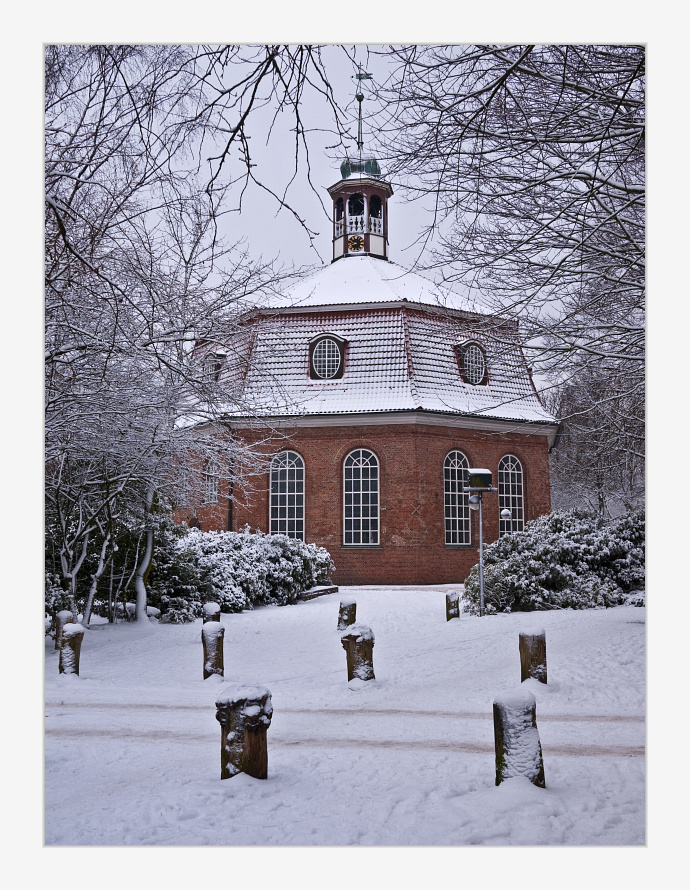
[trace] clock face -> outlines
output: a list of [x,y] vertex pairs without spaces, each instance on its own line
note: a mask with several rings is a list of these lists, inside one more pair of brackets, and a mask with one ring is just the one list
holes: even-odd
[[363,250],[364,246],[364,240],[362,236],[356,235],[358,236],[351,236],[348,240],[348,247],[350,251],[359,251]]

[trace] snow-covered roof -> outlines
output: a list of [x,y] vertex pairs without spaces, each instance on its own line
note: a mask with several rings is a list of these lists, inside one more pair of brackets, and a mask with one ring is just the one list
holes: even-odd
[[289,308],[300,309],[319,306],[381,304],[405,302],[479,313],[486,312],[469,289],[458,285],[452,289],[439,285],[419,274],[409,271],[396,263],[364,255],[360,256],[348,256],[320,268],[286,289],[281,296],[273,297],[267,305],[273,308]]
[[[258,413],[274,417],[420,411],[517,421],[553,424],[555,419],[542,406],[534,390],[513,326],[491,332],[488,318],[433,311],[421,305],[418,293],[417,300],[382,302],[377,305],[314,307],[297,312],[283,311],[255,317],[255,336],[244,384],[243,401],[255,406]],[[317,334],[334,333],[346,341],[344,373],[341,379],[322,380],[310,378],[309,343]],[[455,347],[471,337],[484,346],[487,358],[488,384],[474,385],[464,382],[460,373]],[[347,260],[341,265],[359,266],[359,261]]]

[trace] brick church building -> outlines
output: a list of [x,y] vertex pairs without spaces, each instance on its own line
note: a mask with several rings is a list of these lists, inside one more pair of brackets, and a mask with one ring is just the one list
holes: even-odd
[[[478,514],[469,509],[466,481],[468,467],[490,469],[497,492],[484,494],[483,531],[485,543],[550,510],[549,455],[558,424],[540,402],[519,345],[516,325],[488,313],[472,302],[470,294],[441,288],[389,260],[389,200],[393,193],[374,159],[343,162],[340,180],[328,189],[333,203],[332,261],[288,289],[283,297],[247,314],[240,345],[220,344],[205,356],[213,374],[241,379],[242,398],[264,422],[228,415],[227,422],[237,435],[267,456],[265,473],[245,499],[236,484],[234,492],[208,468],[207,504],[176,511],[176,519],[200,525],[203,530],[252,529],[290,535],[327,548],[337,567],[331,578],[335,584],[421,584],[462,582],[478,559]],[[500,512],[508,507],[513,518],[501,519]]]

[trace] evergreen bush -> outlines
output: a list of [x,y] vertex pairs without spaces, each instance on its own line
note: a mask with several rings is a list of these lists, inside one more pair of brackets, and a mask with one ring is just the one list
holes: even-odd
[[204,602],[216,602],[224,613],[238,612],[259,605],[271,604],[284,605],[295,602],[301,592],[326,581],[334,565],[326,549],[281,535],[269,535],[247,529],[241,532],[207,532],[177,527],[170,528],[159,538],[154,555],[154,564],[149,580],[149,603],[162,609],[162,623],[177,623],[193,620],[201,615]]
[[[627,514],[607,524],[598,516],[578,510],[554,512],[527,523],[523,531],[504,536],[484,549],[484,589],[485,613],[544,610],[558,608],[602,608],[629,602],[629,593],[645,585],[645,511]],[[476,565],[465,582],[465,600],[469,614],[479,614],[479,569]]]

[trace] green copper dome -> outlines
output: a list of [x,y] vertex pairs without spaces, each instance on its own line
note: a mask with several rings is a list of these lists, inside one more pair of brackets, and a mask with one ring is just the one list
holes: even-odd
[[353,174],[364,174],[369,176],[378,177],[382,176],[380,166],[377,160],[373,158],[365,158],[367,159],[355,160],[345,159],[340,166],[341,175],[343,179],[347,179]]

